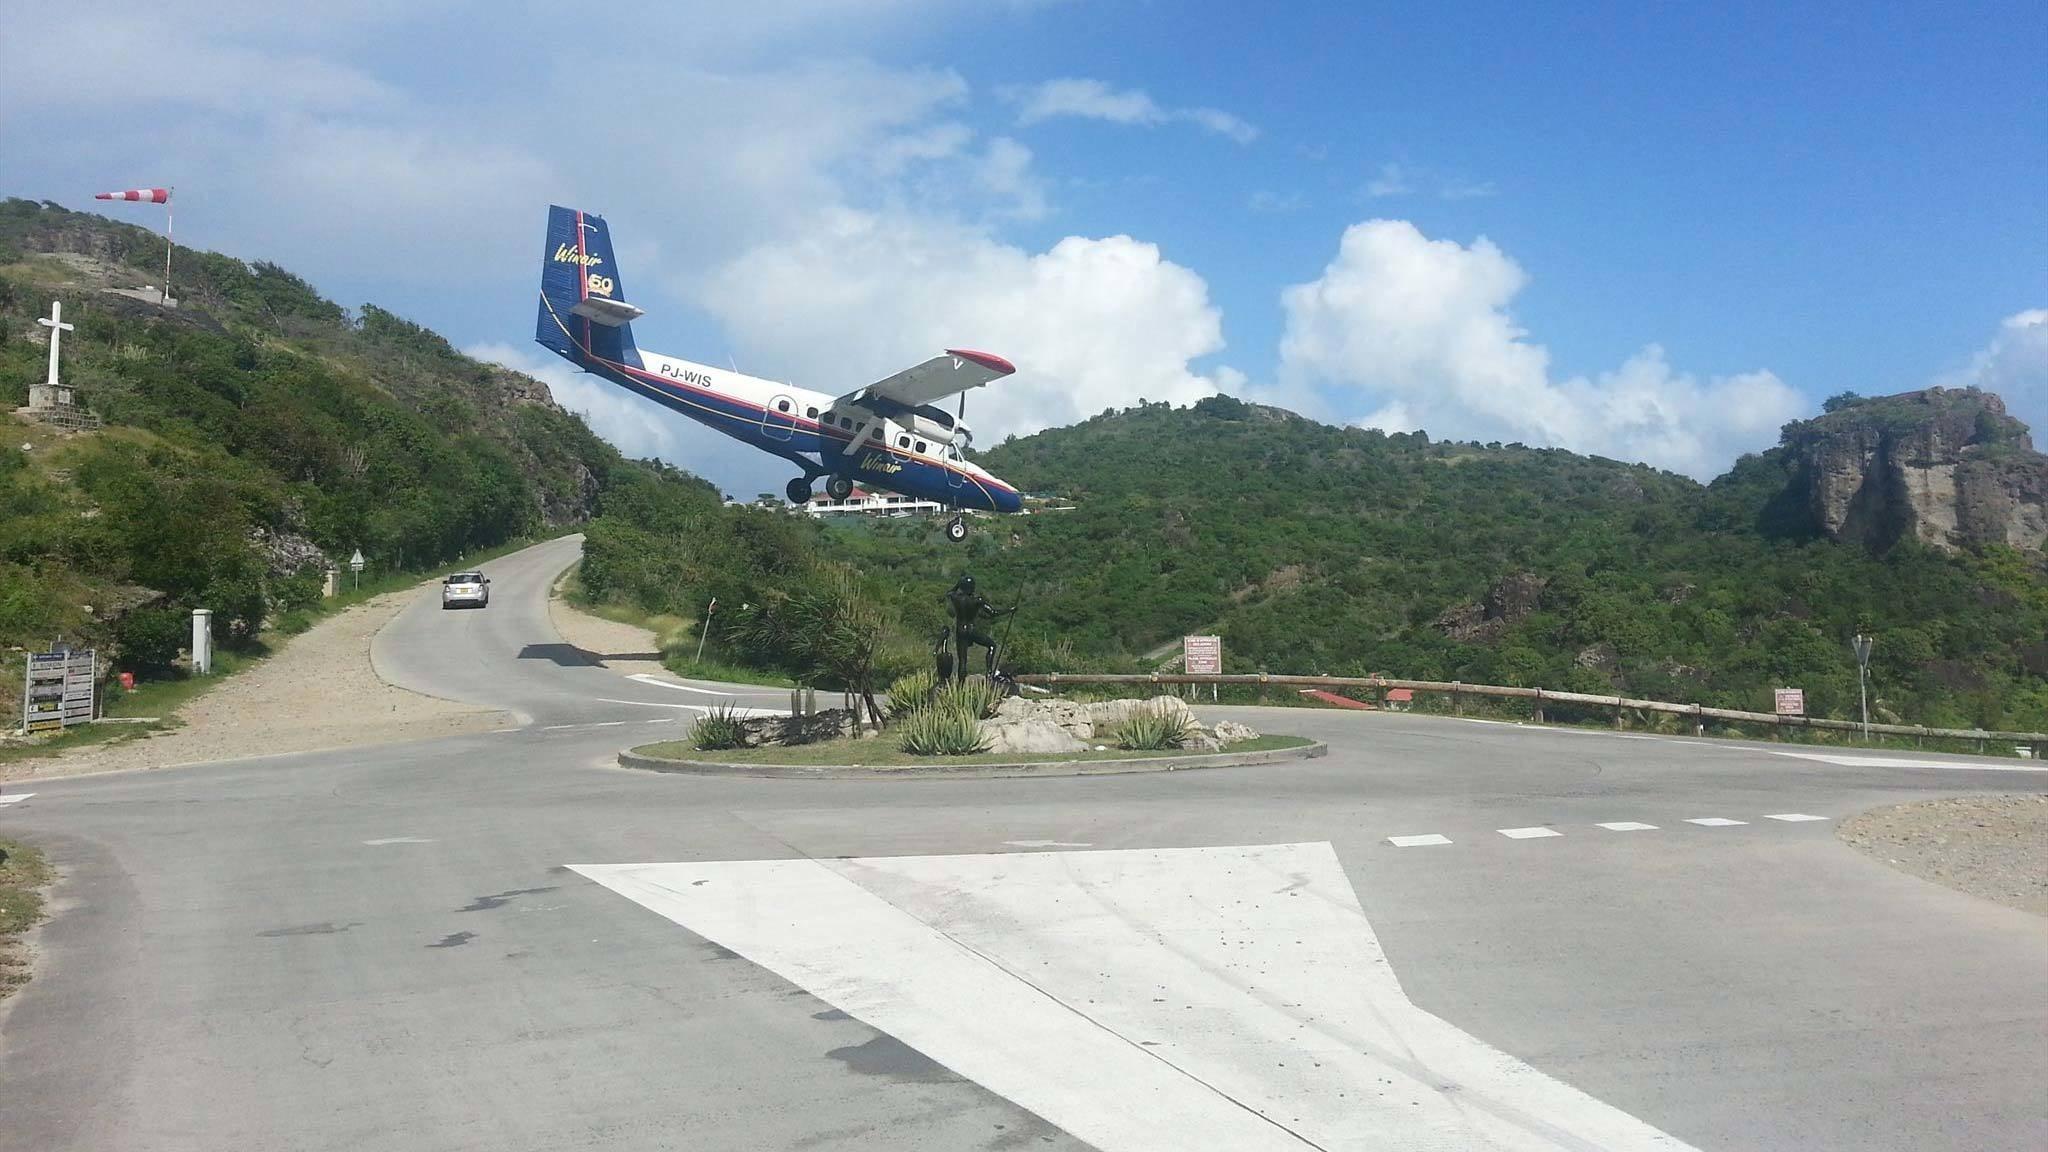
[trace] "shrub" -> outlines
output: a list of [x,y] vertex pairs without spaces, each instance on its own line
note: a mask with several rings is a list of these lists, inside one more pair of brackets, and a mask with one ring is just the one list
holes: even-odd
[[899,725],[899,748],[906,753],[919,756],[947,756],[968,755],[984,751],[986,747],[977,716],[955,705],[935,701],[931,706],[911,712]]
[[1184,713],[1150,705],[1135,710],[1115,728],[1117,746],[1129,750],[1165,750],[1182,748],[1187,738],[1187,719]]
[[745,742],[745,732],[740,718],[733,708],[726,706],[709,711],[695,723],[690,731],[689,740],[694,748],[701,751],[727,750],[742,747]]
[[123,617],[117,627],[117,644],[120,660],[132,670],[141,673],[162,673],[170,668],[190,638],[190,616],[174,608],[151,606],[137,609]]
[[934,673],[929,669],[921,669],[896,678],[888,688],[889,712],[892,718],[901,718],[930,704],[937,686]]

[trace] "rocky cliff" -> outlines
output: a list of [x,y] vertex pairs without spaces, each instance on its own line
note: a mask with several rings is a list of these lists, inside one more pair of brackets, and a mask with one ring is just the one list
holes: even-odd
[[1909,538],[1945,550],[1999,543],[2039,552],[2048,542],[2048,457],[2034,451],[2026,425],[2008,415],[1998,395],[1975,390],[1934,388],[1886,397],[1837,399],[1823,416],[1787,427],[1783,446],[1794,455],[1813,526],[1833,538],[1859,542],[1879,552]]

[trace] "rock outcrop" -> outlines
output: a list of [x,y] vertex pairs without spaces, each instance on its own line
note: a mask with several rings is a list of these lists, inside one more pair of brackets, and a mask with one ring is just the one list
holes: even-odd
[[1211,750],[1259,736],[1255,730],[1233,721],[1219,721],[1213,730],[1196,720],[1185,701],[1173,696],[1161,695],[1148,700],[1127,699],[1089,703],[1060,700],[1035,700],[1013,697],[1004,701],[995,717],[981,723],[982,732],[990,752],[1037,753],[1077,752],[1114,745],[1117,727],[1141,708],[1162,711],[1182,717],[1188,748]]
[[2048,457],[2034,451],[2026,425],[2008,415],[1998,395],[1975,390],[1934,388],[1891,396],[1840,401],[1821,417],[1788,427],[1783,444],[1794,456],[1812,524],[1821,533],[1881,552],[1906,539],[1947,550],[1997,543],[2039,552],[2048,542]]
[[1454,606],[1440,615],[1435,626],[1450,639],[1470,643],[1490,643],[1509,627],[1526,617],[1538,607],[1546,581],[1531,572],[1516,572],[1503,577],[1489,588],[1482,603],[1466,603]]

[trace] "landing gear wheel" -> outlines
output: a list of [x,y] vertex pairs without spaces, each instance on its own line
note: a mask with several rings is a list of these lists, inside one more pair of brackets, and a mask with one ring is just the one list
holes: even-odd
[[834,476],[827,482],[826,489],[827,494],[835,501],[844,501],[850,497],[853,489],[853,483],[851,479],[843,476]]
[[945,526],[945,536],[950,542],[960,543],[966,540],[968,535],[968,527],[963,517],[957,515]]
[[799,477],[789,481],[785,491],[787,498],[791,504],[800,505],[807,504],[812,496],[811,480],[807,478]]

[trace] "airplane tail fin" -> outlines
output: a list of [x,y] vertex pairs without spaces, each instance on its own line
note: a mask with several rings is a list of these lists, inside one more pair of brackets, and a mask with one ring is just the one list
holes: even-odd
[[536,329],[536,341],[581,367],[592,367],[591,360],[641,367],[629,324],[644,312],[627,302],[604,219],[562,206],[550,206]]

